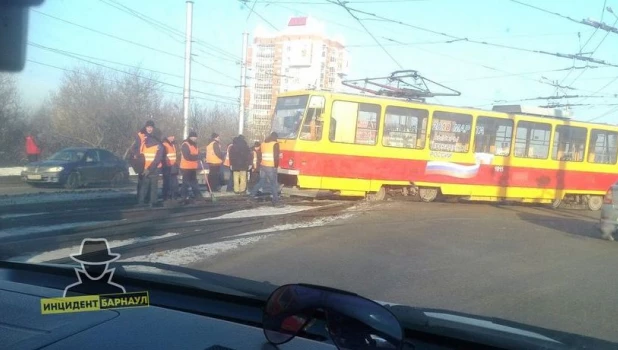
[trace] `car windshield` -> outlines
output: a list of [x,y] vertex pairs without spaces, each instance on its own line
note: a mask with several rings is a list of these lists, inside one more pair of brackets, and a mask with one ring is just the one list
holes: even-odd
[[[379,301],[501,319],[618,342],[618,270],[618,235],[618,138],[618,0],[531,1],[365,0],[224,0],[213,1],[81,0],[0,0],[0,64],[23,61],[23,67],[4,67],[0,72],[0,260],[33,264],[56,264],[113,275],[148,270],[140,264],[158,264],[149,276],[176,275],[180,267],[211,275],[191,274],[191,283],[218,290],[251,294],[262,287],[302,282],[346,290]],[[5,4],[33,4],[24,14]],[[24,40],[10,39],[10,33],[28,33]],[[89,251],[106,252],[89,262]],[[28,22],[13,29],[6,26]]]
[[49,160],[68,161],[78,161],[82,159],[83,159],[85,153],[84,151],[72,150],[64,150],[59,152],[58,152],[49,157]]
[[303,96],[283,97],[278,98],[272,122],[272,131],[277,133],[279,138],[284,139],[295,139],[298,135],[308,99],[308,95],[301,95]]

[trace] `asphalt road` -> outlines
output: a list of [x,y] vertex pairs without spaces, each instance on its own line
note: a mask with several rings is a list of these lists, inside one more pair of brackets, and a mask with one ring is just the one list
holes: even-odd
[[618,297],[618,243],[601,240],[595,228],[599,212],[555,210],[547,208],[502,205],[398,202],[375,203],[357,216],[322,227],[285,232],[202,262],[193,267],[278,284],[298,282],[314,283],[349,290],[374,299],[424,307],[432,307],[502,318],[534,325],[617,341]]

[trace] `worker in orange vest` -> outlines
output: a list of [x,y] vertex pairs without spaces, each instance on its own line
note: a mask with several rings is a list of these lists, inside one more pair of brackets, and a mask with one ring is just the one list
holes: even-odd
[[203,200],[203,197],[201,193],[197,179],[197,174],[198,164],[204,156],[199,154],[197,143],[197,132],[191,131],[187,139],[182,142],[181,149],[181,153],[180,170],[182,177],[181,197],[186,203],[189,201],[188,192],[190,186],[196,200]]
[[178,189],[178,179],[179,167],[177,159],[177,153],[174,135],[168,135],[163,141],[162,143],[164,147],[164,158],[162,170],[163,178],[163,186],[162,193],[164,201],[169,200],[176,200]]
[[164,152],[164,148],[161,143],[155,135],[149,134],[140,148],[140,154],[143,154],[144,158],[144,169],[142,173],[142,183],[139,189],[138,198],[138,205],[145,205],[148,199],[150,207],[154,207],[158,201],[158,186],[159,174],[162,164]]
[[[226,184],[226,192],[233,192],[233,186],[234,182],[233,181],[233,176],[231,168],[230,153],[231,150],[233,146],[235,138],[228,144],[226,151],[225,158],[223,164],[227,173],[229,174],[228,180]],[[225,176],[222,176],[222,179],[225,180]]]
[[29,133],[26,137],[25,141],[26,155],[27,153],[28,162],[35,162],[39,160],[41,153],[41,149],[37,142],[36,141],[34,136],[30,134]]
[[251,190],[250,194],[253,199],[257,199],[256,195],[258,190],[266,185],[267,181],[270,185],[270,190],[272,198],[272,202],[275,207],[282,207],[283,203],[279,199],[279,188],[277,176],[278,176],[279,157],[280,151],[279,144],[277,140],[278,136],[276,132],[272,132],[261,145],[260,180]]
[[147,137],[153,133],[155,129],[155,124],[153,120],[148,120],[143,128],[139,130],[135,137],[131,150],[131,159],[130,157],[131,166],[136,174],[138,174],[137,192],[139,195],[140,190],[143,180],[142,174],[144,170],[144,156],[141,152],[143,145],[145,142]]
[[209,174],[208,175],[208,180],[210,184],[212,191],[218,192],[221,188],[220,181],[220,169],[223,163],[224,156],[221,151],[220,146],[220,136],[216,133],[212,133],[210,141],[206,148],[206,162],[208,165]]

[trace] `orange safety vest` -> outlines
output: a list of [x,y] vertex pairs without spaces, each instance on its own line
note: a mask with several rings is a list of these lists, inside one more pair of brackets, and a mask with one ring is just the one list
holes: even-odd
[[[159,144],[149,147],[148,147],[144,144],[142,144],[140,151],[144,156],[145,162],[144,169],[148,169],[154,160],[155,160],[157,152],[159,148]],[[156,168],[161,168],[162,165],[160,161]]]
[[216,164],[218,165],[223,163],[223,159],[222,161],[216,154],[214,150],[214,145],[217,141],[213,141],[207,145],[206,150],[206,162],[210,164]]
[[[190,170],[197,170],[198,166],[198,161],[191,161],[187,160],[181,153],[181,158],[180,167],[181,169]],[[198,154],[198,148],[185,141],[182,145],[187,144],[189,148],[190,154],[193,155],[197,156]]]
[[257,163],[258,158],[258,154],[256,150],[254,148],[253,153],[253,169],[256,169],[258,164]]
[[143,133],[141,131],[137,133],[140,140],[140,153],[142,153],[142,147],[144,146],[147,136],[147,134]]
[[166,150],[166,157],[165,161],[167,166],[171,166],[175,164],[176,162],[176,146],[168,142],[164,142],[163,144]]
[[227,147],[226,156],[225,161],[223,163],[225,166],[230,167],[230,150],[232,146],[232,144],[229,144]]
[[261,148],[262,158],[261,162],[261,166],[272,167],[276,166],[275,165],[274,158],[274,146],[277,142],[272,142],[262,143]]

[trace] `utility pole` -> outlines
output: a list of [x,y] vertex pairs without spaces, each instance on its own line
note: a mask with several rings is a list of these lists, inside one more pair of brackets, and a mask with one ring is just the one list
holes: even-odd
[[243,135],[244,121],[245,114],[244,101],[244,97],[246,85],[246,73],[247,67],[246,63],[247,59],[248,39],[248,32],[243,33],[241,61],[240,67],[241,67],[240,89],[240,93],[239,122],[239,135]]
[[186,3],[186,28],[185,63],[184,89],[183,94],[183,108],[184,130],[184,139],[188,139],[189,129],[190,98],[191,69],[191,54],[192,32],[192,23],[193,1],[187,0]]

